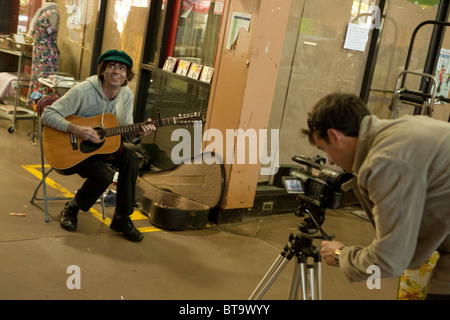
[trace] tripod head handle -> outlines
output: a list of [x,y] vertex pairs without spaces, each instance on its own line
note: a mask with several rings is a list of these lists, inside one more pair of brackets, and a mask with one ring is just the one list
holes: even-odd
[[335,235],[333,234],[327,235],[322,229],[321,231],[322,235],[314,238],[317,239],[322,239],[328,241],[330,241],[335,238]]
[[305,212],[308,213],[309,216],[318,229],[320,231],[321,235],[320,237],[314,237],[318,239],[323,239],[329,241],[330,241],[336,236],[333,234],[329,235],[324,232],[320,225],[316,220],[314,216],[309,210],[305,208]]

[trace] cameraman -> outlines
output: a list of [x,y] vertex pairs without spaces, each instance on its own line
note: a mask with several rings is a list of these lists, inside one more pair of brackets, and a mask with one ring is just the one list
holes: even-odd
[[352,188],[376,229],[376,237],[368,247],[347,246],[337,241],[323,241],[321,252],[323,258],[327,264],[340,267],[350,281],[366,281],[368,276],[366,270],[371,265],[376,265],[380,268],[382,277],[399,277],[405,269],[416,269],[423,265],[435,250],[439,251],[440,257],[430,279],[427,299],[450,299],[450,123],[421,116],[407,116],[394,120],[381,120],[370,114],[364,103],[356,95],[335,93],[324,97],[315,105],[308,119],[308,129],[301,130],[309,136],[309,141],[318,148],[326,152],[330,164],[336,164],[346,171],[355,175],[355,178],[345,184],[347,190]]

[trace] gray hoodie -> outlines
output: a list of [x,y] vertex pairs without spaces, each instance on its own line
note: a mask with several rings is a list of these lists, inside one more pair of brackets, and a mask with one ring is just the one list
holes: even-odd
[[[105,95],[102,88],[102,83],[96,74],[73,87],[59,99],[51,105],[46,107],[42,115],[42,120],[44,124],[57,129],[66,133],[70,123],[64,118],[70,115],[76,115],[82,117],[90,117],[105,113],[113,113],[118,119],[120,125],[128,125],[133,123],[133,108],[134,96],[131,90],[127,87],[121,87],[119,92],[115,99],[109,101]],[[125,139],[129,142],[136,140],[132,136]]]
[[350,281],[366,281],[370,274],[366,273],[367,268],[372,264],[380,267],[382,277],[399,277],[405,269],[418,269],[436,249],[440,255],[429,284],[429,293],[440,294],[450,294],[450,130],[450,123],[419,116],[405,116],[396,120],[381,120],[373,116],[367,116],[362,120],[353,170],[356,178],[346,183],[345,189],[352,188],[374,224],[376,231],[376,237],[368,247],[357,246],[344,248],[339,259],[341,268]]

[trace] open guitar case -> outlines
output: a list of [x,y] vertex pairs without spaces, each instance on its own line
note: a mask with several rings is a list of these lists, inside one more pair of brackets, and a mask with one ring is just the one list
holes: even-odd
[[[137,187],[142,193],[142,204],[144,213],[148,215],[150,222],[157,227],[164,229],[174,230],[201,229],[205,227],[208,221],[210,211],[220,203],[224,191],[225,177],[224,167],[221,160],[219,163],[208,164],[204,160],[212,157],[212,153],[204,153],[194,158],[188,163],[183,163],[176,166],[172,169],[155,172],[150,172],[144,173],[138,178]],[[201,164],[195,163],[201,160]],[[204,157],[199,160],[198,157]]]

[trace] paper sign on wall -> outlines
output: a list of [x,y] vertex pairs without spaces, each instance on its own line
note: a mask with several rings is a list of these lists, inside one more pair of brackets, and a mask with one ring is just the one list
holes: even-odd
[[231,27],[228,34],[228,38],[226,46],[226,49],[230,49],[237,39],[240,29],[244,29],[247,31],[249,30],[251,19],[251,14],[237,12],[233,12],[233,14],[231,20]]
[[436,67],[435,75],[438,81],[437,86],[438,84],[437,91],[437,95],[441,95],[444,97],[448,97],[449,92],[450,70],[450,49],[441,48],[439,58]]
[[344,45],[344,49],[360,51],[364,52],[365,50],[369,35],[370,28],[366,26],[357,24],[349,23],[347,31]]
[[214,5],[214,14],[223,15],[224,9],[224,0],[216,0],[215,4]]

